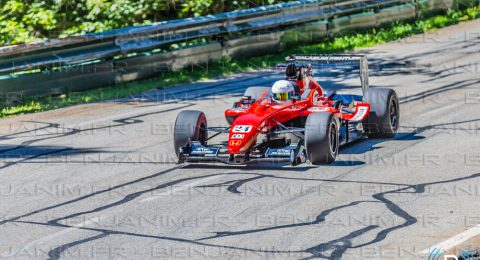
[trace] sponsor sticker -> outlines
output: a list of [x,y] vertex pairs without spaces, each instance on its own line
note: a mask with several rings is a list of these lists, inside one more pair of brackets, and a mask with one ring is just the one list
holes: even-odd
[[212,148],[202,147],[198,147],[200,148],[196,148],[191,154],[194,155],[204,155],[206,156],[210,155],[214,155],[216,154],[218,149]]
[[233,146],[237,146],[241,144],[243,142],[240,140],[231,140],[229,143],[229,145]]
[[273,150],[267,154],[270,156],[290,156],[291,150],[283,149],[279,149],[277,150]]
[[307,109],[309,110],[307,111],[314,112],[323,112],[328,110],[328,108],[324,107],[312,107]]
[[233,134],[231,137],[231,139],[243,139],[245,135],[243,134]]
[[359,106],[358,109],[358,111],[351,120],[352,121],[357,121],[362,120],[365,115],[366,115],[368,108],[367,106]]

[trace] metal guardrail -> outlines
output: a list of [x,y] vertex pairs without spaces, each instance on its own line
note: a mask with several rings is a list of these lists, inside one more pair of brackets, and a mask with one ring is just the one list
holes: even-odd
[[[61,39],[54,39],[39,43],[0,47],[0,92],[4,94],[13,92],[23,96],[39,96],[91,88],[132,80],[154,76],[160,69],[178,69],[188,64],[200,63],[226,56],[237,56],[254,55],[271,52],[282,47],[288,41],[288,33],[310,30],[313,40],[326,35],[373,26],[392,21],[413,18],[417,15],[420,9],[446,9],[453,6],[453,0],[304,0],[202,17],[175,20],[143,26],[131,27]],[[186,48],[172,49],[172,44],[189,44]]]

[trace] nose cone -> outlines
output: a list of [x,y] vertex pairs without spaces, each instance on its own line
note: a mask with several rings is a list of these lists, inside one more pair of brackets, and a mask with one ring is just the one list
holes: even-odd
[[261,118],[253,114],[246,114],[236,118],[231,126],[229,135],[228,148],[228,152],[231,154],[237,154],[245,152],[249,150],[251,146],[255,144],[257,136],[259,132],[259,127],[262,122]]

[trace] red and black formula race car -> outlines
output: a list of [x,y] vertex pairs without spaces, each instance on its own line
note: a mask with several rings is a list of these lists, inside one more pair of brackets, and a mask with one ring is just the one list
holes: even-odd
[[[244,164],[262,161],[279,161],[288,162],[292,165],[297,165],[308,160],[313,164],[329,164],[335,161],[340,146],[365,137],[393,138],[399,126],[399,104],[397,95],[394,90],[386,88],[368,88],[368,64],[365,56],[339,55],[294,55],[286,58],[286,64],[276,66],[286,70],[286,79],[271,87],[250,87],[233,107],[224,112],[230,127],[208,127],[206,118],[203,112],[189,110],[180,112],[177,117],[174,130],[174,147],[180,162],[220,162],[228,164]],[[353,65],[358,67],[363,95],[339,94],[335,91],[327,94],[321,86],[313,78],[313,67],[320,67]],[[210,145],[211,138],[223,133],[228,135],[228,141]],[[215,133],[209,138],[211,132]]]

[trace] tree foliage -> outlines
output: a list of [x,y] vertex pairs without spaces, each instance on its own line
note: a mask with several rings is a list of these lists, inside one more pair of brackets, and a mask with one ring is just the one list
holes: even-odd
[[61,37],[91,32],[95,32],[128,26],[140,25],[174,19],[206,15],[289,1],[287,0],[251,0],[245,1],[235,0],[0,0],[0,45],[5,45],[32,42],[49,38]]

